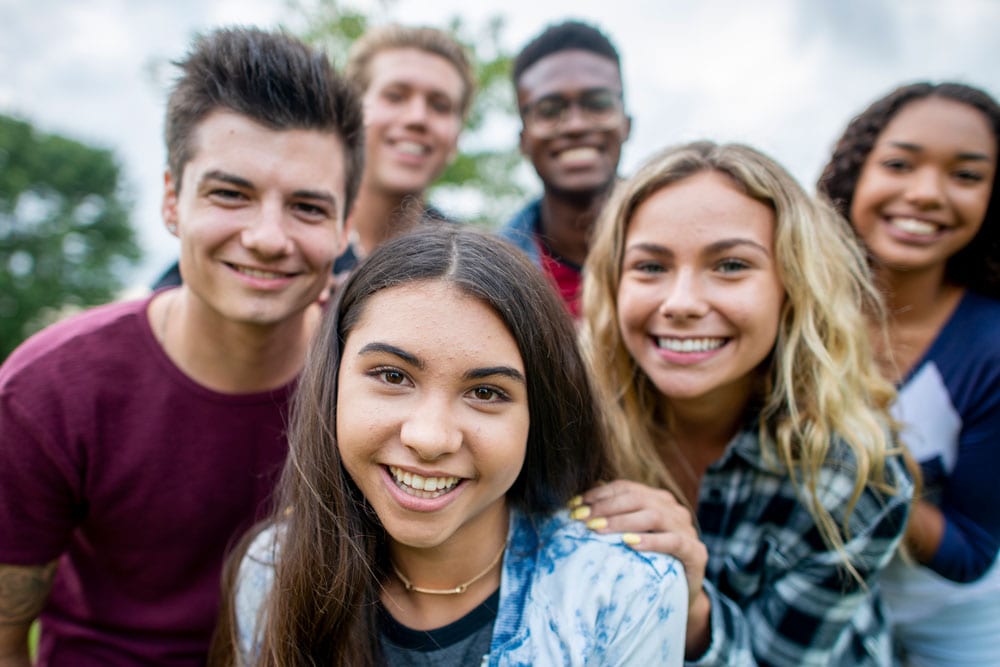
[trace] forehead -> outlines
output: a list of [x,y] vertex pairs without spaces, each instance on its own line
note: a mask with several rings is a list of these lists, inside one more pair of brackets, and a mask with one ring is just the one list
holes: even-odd
[[267,127],[244,115],[226,110],[215,110],[197,125],[192,136],[191,157],[184,169],[183,178],[185,182],[199,180],[205,172],[217,170],[248,179],[261,188],[272,187],[284,190],[325,190],[342,199],[345,186],[345,169],[346,151],[340,136],[332,131],[296,128],[278,130]]
[[364,305],[360,319],[348,334],[345,348],[356,348],[374,340],[390,343],[428,360],[451,363],[458,360],[475,365],[507,365],[523,371],[520,352],[515,340],[504,322],[494,310],[480,300],[441,280],[428,280],[384,289],[371,296]]
[[769,249],[773,247],[775,215],[769,206],[747,195],[726,175],[713,171],[705,171],[660,188],[638,206],[626,231],[627,244],[648,242],[671,247],[682,243],[707,244],[721,240],[742,238],[754,241]]
[[933,144],[946,145],[956,152],[985,154],[995,161],[997,157],[997,139],[985,114],[970,105],[946,98],[930,97],[911,102],[900,109],[878,137],[877,144],[902,143],[924,146]]
[[517,83],[518,101],[523,104],[545,96],[556,94],[571,95],[583,90],[599,88],[621,91],[622,87],[620,72],[613,60],[586,50],[572,49],[557,52],[544,57],[536,62],[524,71]]
[[378,51],[372,58],[369,65],[369,82],[367,92],[401,84],[445,93],[456,99],[460,98],[464,91],[464,84],[460,73],[456,65],[442,55],[416,48],[389,48]]

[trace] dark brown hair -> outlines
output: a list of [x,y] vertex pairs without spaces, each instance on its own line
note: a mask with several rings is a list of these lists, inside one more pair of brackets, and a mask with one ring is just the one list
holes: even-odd
[[175,183],[180,187],[184,167],[194,154],[196,128],[209,114],[220,109],[233,111],[273,130],[304,129],[335,133],[344,143],[345,179],[345,219],[357,192],[363,167],[363,123],[360,103],[351,86],[335,72],[325,54],[286,34],[246,28],[225,28],[199,37],[185,59],[176,63],[182,73],[169,96],[165,124],[165,137],[168,165]]
[[[993,132],[998,156],[1000,153],[1000,105],[987,93],[977,88],[954,82],[933,83],[921,82],[900,87],[874,102],[848,124],[818,182],[817,188],[843,216],[849,218],[853,197],[862,169],[880,134],[902,108],[912,102],[933,97],[955,101],[969,106],[981,112],[986,118]],[[949,281],[995,298],[1000,297],[1000,180],[995,175],[989,205],[980,231],[967,245],[948,260],[946,267],[946,277]]]
[[[379,660],[376,614],[380,588],[388,571],[385,530],[341,463],[336,443],[337,378],[344,344],[372,296],[382,290],[421,281],[443,281],[495,310],[518,345],[525,369],[530,421],[524,464],[506,499],[526,513],[546,513],[564,505],[571,496],[590,487],[609,472],[605,435],[585,367],[576,344],[574,328],[560,300],[542,274],[522,254],[498,238],[451,224],[403,235],[378,247],[345,282],[311,348],[295,399],[290,436],[290,452],[279,487],[279,511],[271,520],[282,527],[275,581],[266,606],[258,665],[373,665]],[[228,643],[226,660],[235,648],[232,611],[233,581],[241,554],[238,549],[230,559],[228,589],[224,594],[224,612],[215,642]]]

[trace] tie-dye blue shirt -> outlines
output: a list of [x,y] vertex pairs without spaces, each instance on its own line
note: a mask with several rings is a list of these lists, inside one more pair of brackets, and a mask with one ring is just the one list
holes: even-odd
[[[500,601],[489,653],[481,665],[497,666],[534,665],[679,665],[683,664],[688,593],[682,565],[670,556],[635,551],[621,543],[620,536],[595,534],[563,512],[548,516],[526,515],[512,510],[501,580]],[[236,594],[236,621],[241,653],[250,665],[260,640],[256,636],[259,614],[273,582],[276,532],[272,527],[258,535],[241,564]]]

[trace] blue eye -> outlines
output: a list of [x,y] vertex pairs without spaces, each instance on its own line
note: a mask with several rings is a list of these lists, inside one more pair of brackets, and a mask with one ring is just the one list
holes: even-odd
[[718,270],[724,273],[732,273],[741,271],[750,268],[750,265],[746,262],[742,260],[730,258],[722,261],[717,265]]

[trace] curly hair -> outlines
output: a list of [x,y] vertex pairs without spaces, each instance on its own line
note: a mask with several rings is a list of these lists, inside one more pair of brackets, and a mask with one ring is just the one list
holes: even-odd
[[[901,109],[912,102],[929,98],[952,100],[969,106],[981,112],[986,118],[993,132],[998,156],[1000,153],[1000,105],[988,94],[980,89],[956,82],[918,82],[897,88],[874,102],[850,122],[839,140],[817,183],[818,192],[826,197],[839,213],[848,218],[857,184],[866,161],[882,132]],[[994,177],[989,204],[982,226],[972,241],[949,259],[946,265],[946,279],[953,283],[995,298],[1000,297],[1000,180]]]
[[[843,555],[846,569],[855,574],[842,543],[854,505],[868,485],[891,494],[895,489],[885,474],[885,459],[900,452],[893,440],[887,408],[896,395],[893,386],[879,373],[867,329],[869,315],[882,316],[881,300],[864,257],[845,220],[824,203],[809,196],[781,166],[754,149],[741,145],[698,142],[667,149],[651,158],[616,189],[599,219],[587,261],[582,299],[585,318],[581,341],[603,402],[617,470],[624,477],[669,490],[684,501],[660,453],[671,444],[669,403],[627,351],[621,336],[617,304],[627,228],[637,208],[662,188],[709,170],[728,176],[746,195],[767,205],[775,212],[775,255],[786,298],[781,312],[776,343],[771,355],[763,362],[758,392],[750,401],[759,408],[756,415],[764,453],[796,480],[825,541]],[[843,508],[824,507],[819,493],[821,476],[826,468],[845,465],[836,444],[842,441],[849,450],[857,478],[841,527],[832,516]]]

